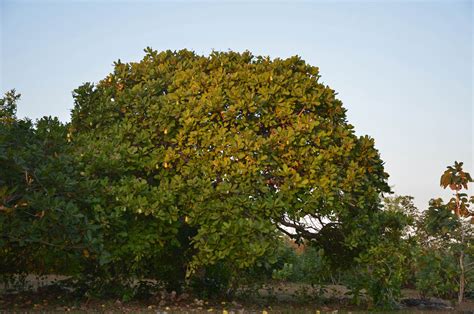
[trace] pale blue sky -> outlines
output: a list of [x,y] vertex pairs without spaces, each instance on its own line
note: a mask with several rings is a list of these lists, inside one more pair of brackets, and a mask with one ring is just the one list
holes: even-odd
[[113,60],[138,61],[143,57],[146,45],[158,50],[186,48],[206,55],[212,50],[249,50],[255,54],[273,57],[286,57],[297,54],[311,64],[320,67],[323,81],[336,90],[348,111],[348,119],[358,134],[367,134],[375,138],[396,193],[413,195],[420,209],[425,209],[431,197],[448,195],[439,188],[439,177],[446,166],[456,160],[465,160],[466,168],[473,173],[473,38],[473,5],[471,1],[259,1],[251,2],[207,1],[153,2],[149,1],[16,1],[0,0],[1,53],[0,60],[0,92],[15,88],[23,95],[18,114],[36,119],[44,115],[54,115],[65,121],[69,121],[69,112],[73,105],[71,91],[84,82],[101,80],[111,71]]

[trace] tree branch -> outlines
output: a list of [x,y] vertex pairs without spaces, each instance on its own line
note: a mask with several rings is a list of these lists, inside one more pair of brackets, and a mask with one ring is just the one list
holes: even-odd
[[293,223],[286,221],[283,217],[279,222],[281,225],[295,229],[295,230],[297,233],[296,235],[292,235],[292,237],[298,237],[298,235],[301,235],[307,239],[315,239],[317,236],[317,234],[309,232],[306,228],[302,226],[295,223]]

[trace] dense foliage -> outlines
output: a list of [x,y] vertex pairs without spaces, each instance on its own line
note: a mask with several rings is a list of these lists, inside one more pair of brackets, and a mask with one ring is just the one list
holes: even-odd
[[[464,279],[469,293],[473,286],[467,268],[472,267],[472,229],[462,227],[461,215],[470,214],[467,196],[463,193],[446,205],[440,200],[432,200],[429,209],[422,214],[415,208],[412,197],[382,197],[390,191],[382,162],[371,138],[356,136],[335,91],[321,83],[318,69],[295,57],[284,60],[253,56],[250,52],[213,52],[208,58],[186,50],[160,53],[147,48],[145,57],[138,63],[116,62],[113,72],[97,84],[86,83],[74,91],[75,104],[70,122],[66,125],[48,116],[35,122],[16,118],[17,93],[9,92],[0,102],[0,265],[5,281],[19,274],[66,274],[76,293],[88,296],[134,298],[164,287],[170,291],[192,289],[198,297],[232,296],[238,291],[269,280],[295,281],[319,287],[321,292],[328,283],[348,286],[355,303],[369,295],[369,304],[385,308],[395,306],[403,286],[417,287],[423,296],[451,297],[457,292],[460,273],[456,260],[461,251],[466,270]],[[458,180],[458,164],[440,181],[444,186],[467,187],[467,182]],[[301,253],[295,254],[294,245],[301,245]],[[452,255],[443,254],[446,247]]]
[[67,128],[55,118],[45,117],[34,124],[28,119],[20,120],[16,118],[16,102],[20,96],[11,90],[0,102],[0,260],[0,268],[3,274],[12,273],[60,273],[69,274],[80,271],[83,253],[96,247],[93,234],[98,227],[90,221],[88,212],[83,210],[87,202],[88,192],[82,188],[77,180],[77,173],[70,150],[66,143]]
[[[158,53],[148,48],[145,58],[139,63],[116,63],[114,72],[96,86],[86,84],[75,91],[76,104],[72,116],[70,137],[77,146],[85,177],[97,180],[102,187],[96,191],[104,200],[96,210],[121,216],[133,215],[137,219],[152,220],[158,224],[152,235],[126,251],[137,259],[162,246],[177,245],[175,236],[187,228],[191,232],[188,270],[192,272],[201,266],[230,258],[240,269],[252,265],[257,258],[272,251],[277,228],[286,233],[285,227],[294,228],[297,240],[302,238],[318,242],[339,261],[350,263],[366,243],[365,238],[372,216],[379,211],[379,193],[389,191],[382,162],[371,138],[355,136],[351,125],[346,122],[345,110],[332,89],[319,82],[318,70],[296,57],[285,60],[255,57],[248,53],[213,53],[206,58],[187,51]],[[312,221],[309,225],[302,222],[303,217]]]

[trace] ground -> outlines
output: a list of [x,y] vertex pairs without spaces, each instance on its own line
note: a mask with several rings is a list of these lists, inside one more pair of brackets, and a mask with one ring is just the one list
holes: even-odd
[[[149,298],[138,301],[125,302],[116,299],[100,300],[91,298],[79,300],[61,290],[53,289],[49,285],[51,278],[45,278],[38,280],[31,276],[27,280],[31,284],[32,290],[6,295],[4,286],[0,288],[3,293],[0,297],[0,310],[57,311],[88,312],[92,311],[109,312],[119,312],[188,313],[243,313],[261,313],[265,311],[272,313],[332,313],[336,311],[348,313],[364,312],[366,305],[360,306],[353,305],[347,295],[348,290],[344,286],[336,285],[331,285],[317,297],[315,292],[311,286],[302,284],[275,282],[269,284],[258,290],[231,301],[222,299],[209,301],[200,300],[185,293],[178,295],[171,293],[161,292]],[[401,308],[397,313],[417,312],[422,313],[474,313],[474,300],[468,300],[458,307],[445,300],[432,299],[433,304],[444,304],[445,308]],[[415,290],[405,289],[402,298],[415,300],[420,298]]]

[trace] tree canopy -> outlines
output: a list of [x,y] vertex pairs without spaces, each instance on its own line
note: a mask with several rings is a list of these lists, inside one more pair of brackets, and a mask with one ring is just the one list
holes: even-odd
[[[371,233],[371,226],[380,209],[380,194],[390,191],[383,165],[373,139],[367,136],[356,136],[352,125],[348,123],[345,110],[335,91],[321,82],[318,68],[307,64],[297,56],[286,59],[272,59],[253,55],[249,52],[214,52],[208,56],[200,56],[188,50],[157,52],[147,47],[145,57],[140,62],[114,63],[114,71],[96,85],[88,83],[75,90],[75,102],[68,137],[75,147],[83,177],[94,179],[99,200],[95,206],[99,212],[155,222],[153,230],[140,234],[141,242],[133,246],[134,259],[144,258],[152,247],[189,245],[186,255],[188,271],[193,272],[200,266],[228,259],[243,268],[253,264],[257,258],[273,250],[272,242],[279,230],[298,240],[307,239],[338,255],[353,257],[370,241],[379,239],[381,232]],[[117,236],[122,238],[121,246],[129,240],[125,230]],[[185,236],[179,242],[176,237],[184,231]]]

